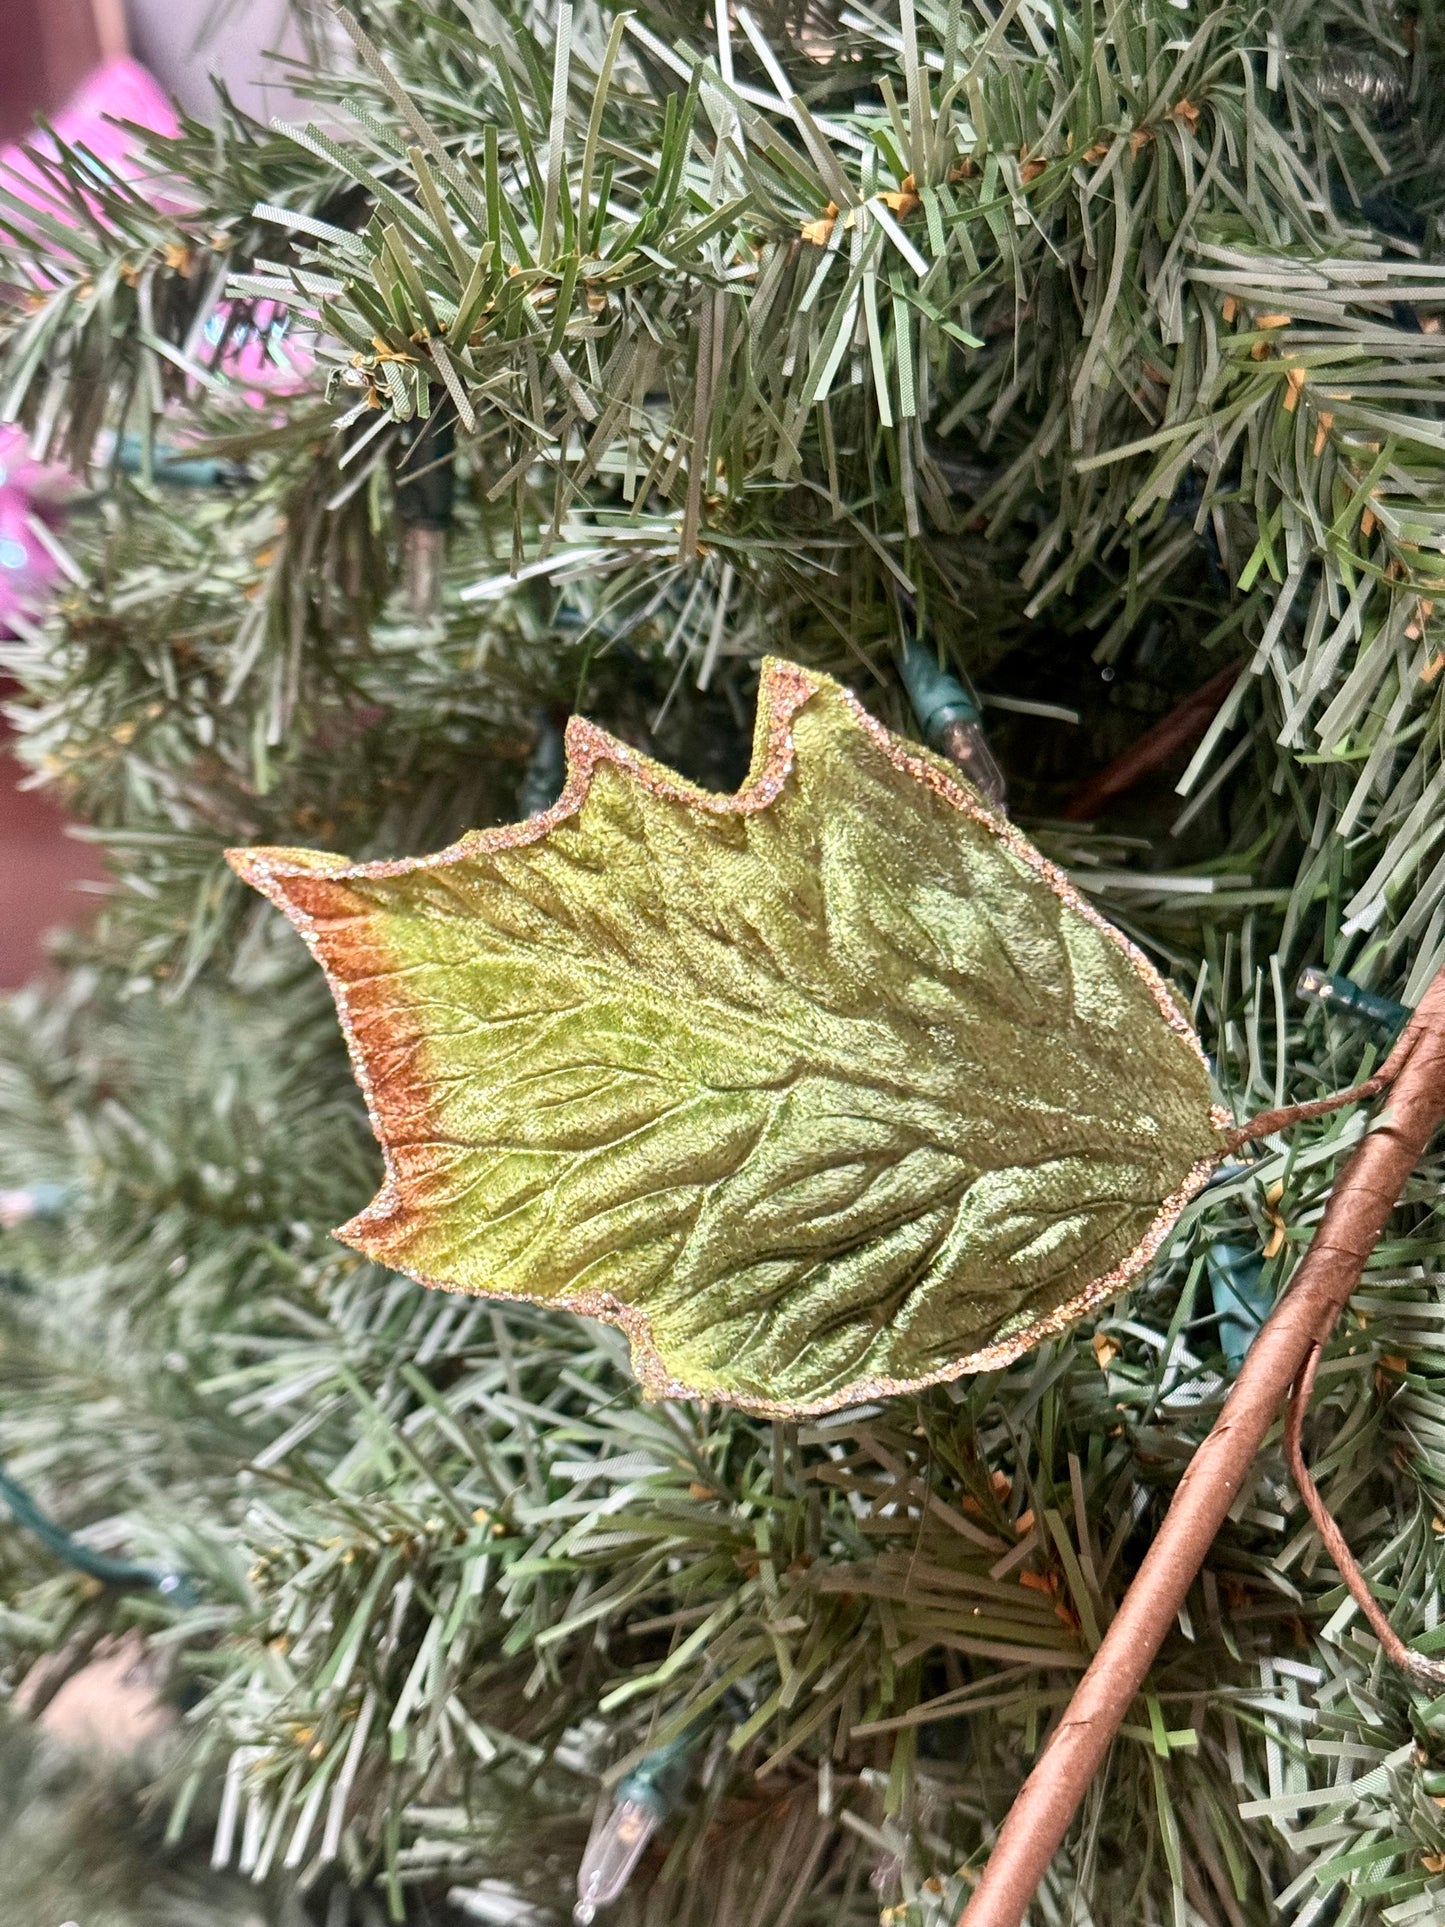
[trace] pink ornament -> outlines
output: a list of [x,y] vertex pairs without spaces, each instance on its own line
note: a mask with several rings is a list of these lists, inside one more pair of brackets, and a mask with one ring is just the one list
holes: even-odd
[[83,147],[99,166],[123,180],[140,174],[134,136],[116,122],[127,121],[155,133],[173,137],[180,126],[168,97],[150,74],[134,60],[120,58],[106,63],[87,79],[52,120],[54,135],[38,132],[21,142],[10,143],[0,150],[0,183],[11,193],[69,226],[74,224],[67,204],[57,201],[49,174],[36,156],[56,157],[57,142],[66,147]]
[[[156,173],[156,162],[138,150],[136,135],[120,122],[171,139],[180,133],[180,123],[168,96],[147,70],[129,58],[111,60],[91,75],[53,119],[53,130],[0,148],[0,187],[51,219],[74,226],[73,206],[57,194],[40,157],[55,157],[58,145],[83,149],[93,165],[119,180],[137,180]],[[14,617],[37,611],[56,576],[56,564],[35,529],[35,519],[54,520],[77,484],[65,470],[31,460],[26,436],[17,428],[0,426],[0,633],[14,633]],[[203,329],[202,360],[234,379],[248,403],[258,407],[304,388],[315,357],[291,329],[288,312],[269,303],[242,308],[222,300]],[[184,200],[167,194],[158,180],[152,200],[166,212],[184,213]],[[37,244],[55,258],[54,239],[37,235]]]
[[67,498],[76,491],[76,480],[63,468],[31,459],[27,436],[18,428],[0,425],[0,634],[15,633],[15,617],[38,614],[57,573],[56,564],[35,525],[55,522]]

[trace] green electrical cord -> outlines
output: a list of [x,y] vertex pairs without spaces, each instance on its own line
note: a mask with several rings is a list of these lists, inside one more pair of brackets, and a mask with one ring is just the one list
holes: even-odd
[[139,1563],[113,1558],[90,1549],[45,1514],[22,1484],[0,1466],[0,1493],[17,1525],[33,1533],[60,1561],[110,1587],[149,1587],[184,1608],[199,1603],[195,1589],[184,1575],[160,1570]]

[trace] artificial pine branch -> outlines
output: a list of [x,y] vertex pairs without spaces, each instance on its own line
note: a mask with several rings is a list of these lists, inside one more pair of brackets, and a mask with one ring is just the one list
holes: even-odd
[[[191,1614],[81,1587],[5,1534],[7,1665],[148,1614],[203,1690],[178,1776],[197,1799],[232,1776],[235,1856],[320,1883],[331,1798],[374,1692],[333,1844],[352,1872],[416,1915],[457,1882],[563,1913],[592,1808],[633,1758],[690,1717],[716,1723],[691,1803],[619,1906],[629,1924],[948,1919],[1231,1381],[1217,1251],[1245,1250],[1267,1301],[1318,1218],[1360,1114],[1312,1124],[1211,1190],[1129,1303],[1001,1376],[801,1437],[735,1418],[640,1410],[606,1342],[518,1314],[473,1322],[327,1245],[325,1232],[370,1192],[371,1155],[327,1016],[219,869],[224,844],[261,839],[388,855],[511,816],[540,712],[580,707],[721,790],[732,787],[764,646],[838,673],[905,729],[894,588],[902,571],[944,657],[974,673],[1017,808],[1060,862],[1191,989],[1224,1092],[1240,1114],[1367,1078],[1377,1059],[1363,1033],[1288,996],[1297,966],[1320,961],[1413,1002],[1445,944],[1438,733],[1435,244],[1442,112],[1434,25],[1316,5],[1209,15],[1164,6],[1058,15],[918,12],[916,66],[893,18],[759,10],[758,35],[823,130],[848,192],[838,198],[748,34],[730,43],[751,180],[732,162],[715,31],[685,8],[647,9],[599,86],[612,21],[576,9],[567,88],[556,95],[556,18],[385,0],[361,24],[445,153],[445,166],[375,70],[339,56],[306,84],[345,163],[230,118],[154,150],[178,192],[131,196],[68,269],[17,236],[4,270],[44,305],[5,323],[7,391],[26,421],[76,453],[99,425],[218,445],[247,475],[230,496],[125,478],[68,523],[76,581],[12,652],[28,756],[114,850],[124,887],[63,991],[21,1005],[0,1049],[0,1164],[5,1182],[67,1181],[70,1214],[5,1234],[0,1446],[57,1515],[101,1550],[182,1563],[205,1595]],[[1040,1905],[1058,1916],[1223,1923],[1337,1903],[1354,1922],[1430,1903],[1444,1832],[1438,1720],[1380,1666],[1272,1452],[1207,1563]],[[142,333],[187,354],[209,284],[165,256],[288,280],[326,270],[313,236],[254,205],[327,222],[371,299],[412,300],[395,228],[439,323],[467,247],[490,137],[508,187],[497,240],[543,316],[537,409],[522,340],[481,345],[499,402],[472,389],[440,612],[421,621],[401,604],[391,397],[334,435],[378,351],[328,336],[337,378],[260,413],[191,379]],[[1440,1620],[1437,1154],[1425,1160],[1324,1364],[1311,1462],[1400,1633],[1429,1650]],[[1177,799],[1155,778],[1094,825],[1058,825],[1065,800],[1224,662],[1244,666]],[[565,304],[566,239],[598,100],[588,217],[645,243],[594,313],[581,258]],[[1341,83],[1352,48],[1407,75],[1414,115],[1379,126]],[[855,294],[857,322],[780,482],[781,425]],[[885,229],[866,262],[827,202],[871,197],[933,268],[921,282]],[[392,304],[382,339],[428,373],[427,406],[451,393],[410,309]],[[550,265],[539,271],[554,96],[564,100]],[[325,1671],[355,1625],[361,1668],[338,1694]],[[630,339],[651,358],[633,386],[607,388]],[[437,1487],[489,1518],[461,1534]],[[943,110],[948,49],[970,85]],[[901,312],[919,413],[904,413]]]

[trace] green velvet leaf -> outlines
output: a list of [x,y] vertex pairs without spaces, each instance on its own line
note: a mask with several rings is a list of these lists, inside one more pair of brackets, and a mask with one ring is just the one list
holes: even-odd
[[1008,823],[990,814],[951,766],[892,736],[830,680],[775,661],[765,666],[752,774],[735,797],[704,794],[581,720],[568,726],[569,784],[557,806],[523,824],[470,835],[437,856],[365,865],[302,850],[237,851],[234,866],[287,911],[328,973],[387,1164],[380,1195],[337,1235],[428,1284],[582,1311],[623,1325],[647,1387],[800,1414],[1002,1363],[1109,1295],[1145,1264],[1223,1149],[1199,1045],[1157,974]]

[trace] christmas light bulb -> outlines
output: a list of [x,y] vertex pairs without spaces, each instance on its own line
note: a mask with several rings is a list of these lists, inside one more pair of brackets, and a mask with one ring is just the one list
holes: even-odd
[[588,1842],[578,1874],[577,1897],[573,1918],[579,1927],[588,1927],[599,1909],[610,1904],[621,1894],[658,1826],[676,1809],[685,1791],[693,1757],[706,1734],[706,1728],[691,1728],[649,1753],[619,1782],[611,1814]]
[[956,764],[985,799],[999,809],[1006,807],[1006,782],[984,734],[978,701],[958,676],[940,667],[932,648],[916,640],[906,643],[901,667],[903,680],[923,734],[930,746]]
[[403,527],[403,563],[408,603],[413,616],[424,621],[441,614],[444,568],[448,533],[452,527],[455,486],[455,410],[448,404],[441,404],[425,419],[415,418],[403,425],[398,445],[396,480],[396,510]]
[[566,760],[564,732],[550,716],[542,716],[536,741],[530,754],[518,796],[518,815],[524,818],[545,810],[558,800],[566,779]]
[[1304,1000],[1317,1003],[1327,1010],[1375,1024],[1390,1032],[1399,1031],[1411,1014],[1409,1007],[1364,988],[1345,976],[1331,974],[1312,966],[1303,970],[1296,984],[1297,994]]
[[588,1927],[599,1909],[608,1905],[621,1894],[663,1816],[660,1804],[652,1798],[620,1797],[603,1827],[588,1845],[578,1875],[578,1897],[572,1917],[581,1927]]
[[989,801],[1001,809],[1005,806],[1007,793],[1005,779],[989,745],[981,721],[959,718],[950,719],[938,732],[935,747],[959,767],[977,790]]

